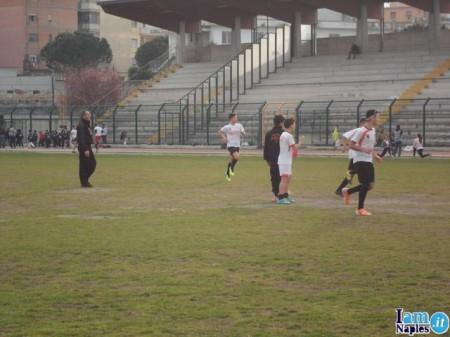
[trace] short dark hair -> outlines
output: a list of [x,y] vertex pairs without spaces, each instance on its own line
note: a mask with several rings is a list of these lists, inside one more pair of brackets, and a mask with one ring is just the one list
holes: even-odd
[[275,115],[274,119],[273,120],[274,125],[277,126],[282,124],[285,120],[285,119],[283,115]]
[[360,124],[364,123],[366,120],[366,118],[360,118],[359,123]]
[[287,118],[289,119],[285,119],[284,122],[284,127],[287,129],[291,127],[295,122],[295,119],[291,118]]
[[230,120],[238,114],[235,113],[230,113],[228,119]]

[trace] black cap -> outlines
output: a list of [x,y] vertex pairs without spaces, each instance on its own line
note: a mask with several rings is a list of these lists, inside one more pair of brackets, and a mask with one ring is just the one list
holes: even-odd
[[366,113],[366,119],[369,119],[379,113],[377,110],[375,110],[371,109],[373,110],[368,110]]

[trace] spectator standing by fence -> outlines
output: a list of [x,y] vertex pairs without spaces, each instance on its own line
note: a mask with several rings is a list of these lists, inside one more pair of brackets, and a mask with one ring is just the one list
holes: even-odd
[[16,148],[16,131],[12,125],[9,129],[8,134],[9,145],[11,149],[14,148]]
[[107,144],[107,140],[108,130],[105,124],[102,124],[102,142],[103,144]]
[[401,157],[402,150],[402,146],[403,130],[402,130],[400,125],[397,125],[395,130],[394,131],[394,151],[393,156]]
[[2,128],[0,128],[0,148],[5,148],[6,136],[6,131]]

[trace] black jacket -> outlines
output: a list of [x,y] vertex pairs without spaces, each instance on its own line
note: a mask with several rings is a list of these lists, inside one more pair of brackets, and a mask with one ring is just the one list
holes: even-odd
[[281,127],[274,127],[272,130],[267,133],[265,137],[264,150],[264,159],[268,162],[273,164],[277,164],[280,151],[280,147],[279,143],[280,137],[283,132],[283,128]]
[[91,149],[91,146],[93,142],[92,133],[90,126],[90,122],[84,121],[86,120],[81,119],[77,127],[77,135],[78,151],[83,152]]

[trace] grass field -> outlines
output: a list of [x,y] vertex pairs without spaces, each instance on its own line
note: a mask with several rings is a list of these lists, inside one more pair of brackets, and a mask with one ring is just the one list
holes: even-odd
[[350,336],[363,337],[394,336],[395,307],[411,311],[450,311],[450,160],[410,160],[388,161],[377,168],[377,187],[368,197],[368,209],[374,212],[373,218],[354,217],[354,207],[346,207],[332,194],[346,167],[346,159],[333,158],[300,158],[295,161],[292,191],[298,202],[291,206],[272,205],[266,165],[259,157],[244,157],[237,167],[237,175],[230,184],[223,177],[226,157],[188,156],[149,156],[99,155],[97,171],[92,180],[96,188],[85,190],[79,188],[77,177],[77,157],[69,155],[0,153],[0,337],[176,336],[241,337],[254,336],[281,337]]

